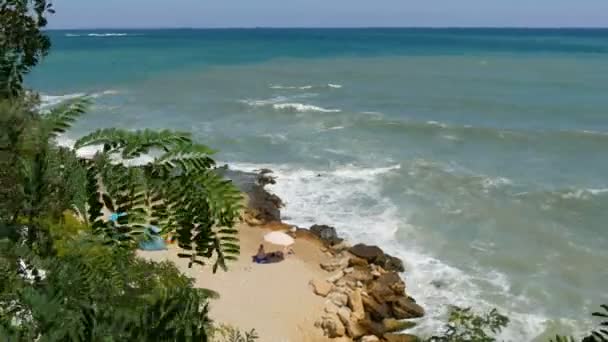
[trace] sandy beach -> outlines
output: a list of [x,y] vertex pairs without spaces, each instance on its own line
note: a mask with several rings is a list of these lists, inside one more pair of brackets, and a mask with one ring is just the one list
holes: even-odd
[[[229,265],[229,271],[213,274],[210,266],[187,268],[187,260],[178,258],[176,246],[171,246],[167,251],[155,252],[139,251],[141,256],[157,261],[172,260],[182,272],[195,279],[195,286],[214,290],[220,294],[220,298],[211,302],[210,317],[217,322],[233,325],[243,330],[255,329],[260,337],[259,341],[267,342],[331,341],[323,336],[321,330],[314,328],[314,322],[320,317],[326,299],[315,295],[308,284],[312,278],[326,278],[328,274],[319,267],[319,263],[327,258],[322,252],[318,242],[302,238],[297,238],[293,249],[295,253],[282,262],[274,264],[254,264],[251,260],[264,236],[270,229],[239,224],[240,235],[241,255],[239,260]],[[267,251],[280,248],[266,244]]]

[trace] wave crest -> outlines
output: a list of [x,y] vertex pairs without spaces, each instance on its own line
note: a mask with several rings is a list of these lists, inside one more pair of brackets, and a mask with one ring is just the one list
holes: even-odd
[[272,105],[275,110],[280,110],[296,112],[301,112],[299,113],[308,112],[321,112],[325,113],[338,112],[342,111],[339,109],[329,109],[317,106],[299,103],[277,103]]

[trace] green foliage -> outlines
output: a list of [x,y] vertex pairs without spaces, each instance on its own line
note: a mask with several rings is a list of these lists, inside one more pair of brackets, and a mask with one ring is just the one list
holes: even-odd
[[50,40],[42,30],[47,24],[46,14],[55,13],[49,0],[0,0],[0,99],[13,98],[23,95],[23,76],[29,72],[39,62],[41,58],[47,55],[51,45]]
[[508,317],[502,315],[495,309],[481,315],[476,313],[470,308],[462,308],[454,306],[451,309],[448,323],[443,330],[442,335],[430,337],[427,341],[432,342],[457,342],[461,341],[482,342],[495,342],[496,338],[492,336],[498,334],[502,329],[508,325],[509,321]]
[[[226,262],[235,259],[239,252],[237,231],[234,227],[241,208],[241,194],[234,185],[217,174],[213,169],[216,162],[209,156],[214,152],[206,146],[194,143],[188,133],[167,131],[154,132],[149,130],[129,131],[114,129],[103,129],[86,136],[76,142],[75,148],[103,145],[102,151],[91,160],[83,161],[87,169],[89,219],[94,229],[106,238],[107,243],[123,246],[132,246],[142,235],[146,226],[152,224],[159,226],[166,233],[172,233],[177,237],[178,245],[185,251],[179,255],[190,259],[189,265],[204,263],[201,259],[215,259],[214,272],[220,267],[226,270]],[[103,218],[103,207],[112,212],[127,213],[116,222],[109,222]],[[143,154],[156,156],[153,160],[142,162],[138,160]]]
[[212,341],[217,342],[252,342],[256,341],[259,337],[256,331],[253,329],[247,332],[243,332],[236,328],[232,326],[224,324],[222,324],[213,327],[212,332]]
[[[94,235],[82,234],[77,238],[70,240],[63,256],[44,258],[34,253],[24,245],[15,246],[7,241],[0,243],[0,340],[35,341],[206,341],[210,322],[207,317],[206,292],[193,288],[192,280],[182,275],[172,263],[156,263],[137,258],[132,251],[104,246]],[[27,264],[26,268],[21,267],[22,263]]]
[[[591,332],[591,334],[583,339],[582,342],[608,342],[608,305],[600,305],[603,311],[595,312],[592,315],[600,318],[604,320],[599,323],[599,328]],[[575,340],[573,337],[557,336],[549,342],[574,342]]]

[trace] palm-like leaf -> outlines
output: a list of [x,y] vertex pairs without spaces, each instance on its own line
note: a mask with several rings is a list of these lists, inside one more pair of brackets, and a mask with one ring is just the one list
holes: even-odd
[[48,138],[56,138],[57,135],[65,133],[73,124],[77,119],[85,113],[91,102],[89,98],[83,97],[64,102],[50,110],[48,113],[42,116],[45,127],[48,133]]

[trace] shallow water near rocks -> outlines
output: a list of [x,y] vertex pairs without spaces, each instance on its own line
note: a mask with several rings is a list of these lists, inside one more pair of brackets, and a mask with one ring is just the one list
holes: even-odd
[[48,105],[81,93],[94,94],[95,106],[65,139],[72,139],[94,128],[116,126],[128,129],[169,128],[191,131],[199,141],[221,150],[216,158],[245,171],[266,167],[274,170],[279,182],[269,188],[285,201],[284,220],[297,225],[330,224],[351,241],[374,243],[405,260],[408,290],[429,312],[418,328],[423,334],[441,326],[447,304],[501,309],[513,321],[501,337],[508,341],[530,341],[544,331],[584,329],[590,324],[590,312],[608,301],[605,285],[608,281],[607,223],[608,219],[608,112],[608,30],[387,30],[258,30],[52,31],[54,47],[50,56],[28,79],[29,86],[42,92]]

